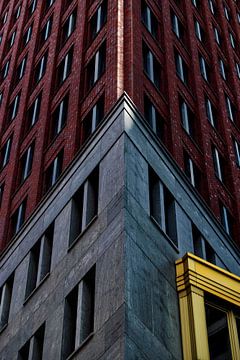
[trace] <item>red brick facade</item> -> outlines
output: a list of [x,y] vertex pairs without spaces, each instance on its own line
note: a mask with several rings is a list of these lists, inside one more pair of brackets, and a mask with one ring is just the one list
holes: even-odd
[[[81,148],[83,136],[82,121],[99,98],[104,94],[104,111],[106,115],[125,90],[142,113],[144,113],[144,93],[150,99],[164,120],[164,132],[163,141],[181,168],[185,170],[184,153],[188,154],[198,169],[200,176],[199,192],[218,218],[220,218],[220,202],[227,208],[233,219],[233,236],[239,244],[240,184],[239,169],[234,149],[233,138],[240,144],[240,80],[235,65],[240,63],[240,12],[237,1],[230,0],[213,3],[216,12],[212,14],[208,0],[197,1],[198,7],[189,0],[145,0],[107,0],[107,16],[96,36],[91,40],[89,23],[103,1],[75,0],[36,1],[36,9],[33,1],[21,0],[1,1],[0,8],[0,35],[2,39],[0,46],[0,91],[3,95],[0,107],[0,147],[3,148],[10,136],[12,136],[10,159],[0,172],[0,184],[3,188],[0,213],[0,247],[4,248],[12,237],[13,217],[23,200],[27,199],[24,220],[28,218],[45,194],[44,184],[46,171],[59,152],[63,149],[63,171]],[[91,89],[87,89],[87,74],[91,61],[103,43],[106,47],[106,57],[104,71]],[[150,49],[161,69],[159,90],[143,71],[143,42]],[[52,115],[67,92],[69,96],[66,124],[54,138],[50,139]],[[182,126],[179,105],[179,97],[185,101],[194,115],[195,135],[193,139]],[[20,158],[34,141],[34,152],[31,170],[24,182],[19,182]],[[73,46],[73,54],[70,72],[60,86],[56,87],[58,66]],[[39,117],[35,124],[26,132],[26,126],[28,110],[41,92],[42,96]],[[157,36],[153,36],[142,20],[142,6],[148,7],[157,20]],[[219,181],[214,172],[212,147],[217,147],[224,169],[224,181]],[[188,85],[184,84],[176,72],[175,57],[178,52],[188,68]],[[75,9],[76,15],[76,26],[64,43],[61,36],[63,26]],[[217,113],[217,129],[212,126],[207,118],[205,100],[209,98]],[[47,52],[46,72],[38,82],[34,82],[34,70]],[[20,101],[15,118],[9,122],[9,107],[19,93]],[[40,41],[40,33],[52,15],[51,31],[46,41]],[[204,58],[209,70],[209,80],[205,81],[200,71],[199,56]],[[178,37],[173,31],[171,16],[177,16],[182,30],[182,36]],[[27,60],[24,75],[16,84],[16,70],[26,56]],[[229,98],[234,106],[234,121],[230,120],[227,113],[225,95]],[[226,67],[227,76],[224,80],[220,73],[219,58],[223,61]],[[24,36],[32,24],[31,39],[23,46]],[[201,42],[196,35],[196,20],[201,27],[203,38]],[[214,28],[218,29],[221,42],[217,43],[214,33]],[[10,59],[8,74],[3,76],[6,62]],[[16,34],[11,47],[11,36],[16,29]],[[235,48],[231,45],[230,32],[235,42]],[[31,5],[34,10],[31,15]]]

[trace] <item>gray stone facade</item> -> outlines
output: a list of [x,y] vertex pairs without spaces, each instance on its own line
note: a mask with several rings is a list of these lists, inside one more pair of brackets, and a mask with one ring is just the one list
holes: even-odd
[[[33,337],[41,325],[45,323],[43,350],[42,358],[48,360],[61,360],[64,319],[64,306],[66,297],[92,267],[95,266],[95,291],[94,324],[93,332],[74,352],[69,358],[89,360],[115,360],[119,359],[136,360],[160,360],[173,359],[178,360],[182,358],[180,326],[175,273],[175,261],[187,252],[194,252],[192,229],[193,223],[214,250],[216,264],[240,276],[240,261],[239,252],[221,226],[211,214],[184,175],[179,169],[136,110],[125,94],[61,178],[2,256],[0,260],[0,287],[14,274],[8,321],[0,333],[0,360],[20,360],[19,350]],[[163,184],[174,197],[174,209],[176,218],[177,246],[150,216],[149,193],[149,166],[153,169]],[[99,170],[98,212],[69,247],[69,241],[73,220],[74,206],[74,195],[97,166]],[[30,251],[52,223],[54,223],[52,251],[50,271],[26,299],[27,280],[29,275]]]

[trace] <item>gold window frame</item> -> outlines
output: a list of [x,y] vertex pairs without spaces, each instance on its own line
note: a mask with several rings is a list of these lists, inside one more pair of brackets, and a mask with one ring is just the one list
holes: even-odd
[[[179,297],[182,339],[183,353],[184,360],[210,360],[208,342],[204,294],[207,293],[213,295],[221,300],[240,308],[240,277],[239,277],[204,260],[188,252],[184,257],[176,261],[176,274],[177,290]],[[240,353],[238,336],[236,322],[232,311],[228,311],[228,324],[230,341],[233,360],[240,360]]]

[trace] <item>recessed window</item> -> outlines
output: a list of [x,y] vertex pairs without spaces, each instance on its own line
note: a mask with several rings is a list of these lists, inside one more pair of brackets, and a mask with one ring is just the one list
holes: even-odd
[[15,41],[16,35],[16,31],[13,31],[13,32],[8,42],[8,49],[10,49],[13,45]]
[[44,11],[46,12],[53,4],[55,0],[45,0],[45,7]]
[[31,171],[32,167],[34,150],[34,144],[33,142],[28,148],[20,159],[20,183],[23,183],[29,175]]
[[7,77],[9,70],[10,63],[10,59],[8,60],[7,60],[2,69],[1,73],[2,79],[5,79]]
[[51,139],[52,139],[59,134],[65,125],[67,120],[68,108],[68,99],[69,101],[68,93],[61,101],[53,113],[52,117],[51,132]]
[[17,209],[12,216],[11,220],[12,226],[12,234],[13,236],[18,233],[18,232],[22,226],[25,220],[26,204],[26,198],[20,205]]
[[40,93],[35,99],[32,104],[29,108],[27,112],[26,130],[27,131],[38,121],[39,117],[40,110],[41,104],[42,93]]
[[200,70],[201,74],[205,81],[206,80],[208,83],[210,80],[210,69],[205,59],[200,54],[199,58],[199,62]]
[[91,18],[90,21],[90,40],[93,40],[97,35],[103,27],[107,20],[107,0],[103,1],[94,14]]
[[69,75],[71,71],[73,55],[73,46],[67,53],[64,57],[63,59],[58,66],[56,72],[56,82],[57,88],[61,86],[64,81],[66,80]]
[[215,15],[216,13],[216,7],[215,3],[211,0],[209,0],[209,8],[212,14]]
[[18,360],[37,359],[41,360],[43,355],[44,338],[45,328],[45,324],[43,324],[37,331],[24,345],[19,351],[18,354]]
[[158,32],[158,23],[157,19],[153,13],[153,12],[145,2],[146,1],[142,1],[142,20],[144,24],[153,37],[157,38]]
[[229,236],[232,236],[232,224],[233,226],[232,216],[230,214],[229,210],[220,202],[219,206],[220,208],[221,223],[224,229]]
[[230,32],[229,35],[230,43],[233,49],[235,49],[236,45],[234,44],[236,43],[234,35]]
[[3,169],[1,168],[5,167],[9,160],[10,156],[12,140],[12,137],[10,137],[6,142],[2,148],[0,154],[0,169]]
[[200,0],[192,0],[192,3],[195,8],[199,10],[200,10],[201,7]]
[[164,136],[164,121],[162,117],[160,115],[156,108],[146,95],[144,97],[144,115],[145,119],[155,134],[162,140],[163,140]]
[[45,191],[48,191],[57,181],[60,175],[61,175],[63,162],[63,150],[60,151],[60,152],[52,162],[48,168],[47,169],[45,175]]
[[34,12],[36,10],[37,4],[37,0],[32,0],[29,7],[28,12],[29,10],[29,16],[31,16]]
[[161,67],[155,56],[145,43],[143,43],[143,65],[144,71],[153,84],[159,89],[160,89],[161,69]]
[[7,21],[8,15],[8,10],[6,11],[5,12],[2,17],[2,22],[3,26]]
[[21,12],[21,6],[23,5],[19,4],[14,15],[16,21],[20,16]]
[[173,241],[175,245],[178,245],[177,229],[176,216],[176,206],[175,199],[169,191],[160,180],[157,174],[149,167],[149,189],[150,211],[150,215],[159,225],[163,232],[167,234],[172,241]]
[[211,101],[210,102],[209,98],[205,97],[205,105],[207,118],[211,125],[215,128],[217,128],[217,112]]
[[20,99],[20,94],[19,92],[9,106],[8,113],[8,122],[10,122],[14,120],[17,115],[19,107]]
[[16,77],[15,82],[18,83],[23,77],[25,72],[27,60],[27,56],[25,56],[22,60],[20,64],[18,66],[16,70]]
[[76,23],[77,10],[75,9],[69,16],[65,22],[62,28],[62,34],[61,39],[63,45],[71,35],[75,29]]
[[37,242],[30,251],[29,257],[29,261],[27,282],[25,298],[28,298],[35,288],[37,288],[46,276],[50,273],[51,263],[52,249],[54,229],[54,222],[48,228],[43,235]]
[[195,32],[196,36],[200,42],[204,42],[205,40],[205,35],[204,31],[199,22],[195,19],[194,25],[195,27]]
[[39,48],[43,47],[42,46],[47,40],[50,36],[52,28],[53,16],[51,16],[47,21],[46,23],[40,32],[39,44]]
[[219,59],[219,65],[221,77],[226,81],[227,81],[227,75],[228,71],[227,73],[227,68],[225,64],[222,59]]
[[88,225],[98,213],[98,204],[99,182],[99,171],[98,166],[89,176],[76,193],[73,198],[72,203],[71,228],[69,242],[70,246],[77,238],[86,228]]
[[95,84],[99,79],[101,77],[105,70],[106,60],[106,43],[104,42],[96,53],[90,61],[87,66],[87,90],[90,90]]
[[239,142],[235,139],[233,139],[233,143],[235,152],[236,162],[237,166],[240,167],[240,146]]
[[179,39],[183,41],[184,39],[184,29],[183,25],[177,16],[172,10],[171,13],[171,17],[172,29],[175,34]]
[[3,91],[0,91],[0,106],[1,106],[3,99]]
[[2,183],[0,186],[0,208],[2,204],[3,195],[4,193],[5,183]]
[[230,20],[230,12],[228,8],[227,9],[226,5],[224,5],[224,11],[225,17],[229,22]]
[[234,105],[230,99],[227,95],[225,95],[226,107],[228,118],[233,122],[235,122],[236,114],[236,109]]
[[218,179],[222,182],[224,182],[225,178],[224,180],[224,160],[223,158],[216,147],[213,146],[212,149],[212,153],[214,168],[215,174]]
[[32,32],[32,24],[31,24],[26,31],[23,36],[23,47],[25,47],[27,45],[31,38]]
[[175,51],[175,58],[176,72],[179,77],[185,85],[188,85],[188,68],[185,62],[182,57],[179,53]]
[[82,122],[82,144],[94,133],[96,129],[103,119],[104,115],[104,96],[101,96],[100,98],[92,108],[86,116]]
[[240,63],[237,63],[236,61],[235,66],[237,75],[240,80]]
[[189,107],[185,101],[181,98],[179,100],[180,114],[181,118],[181,122],[183,127],[187,133],[187,134],[193,138],[195,137],[195,118],[194,114]]
[[216,43],[220,46],[221,46],[221,37],[219,31],[215,26],[214,28],[214,35]]
[[201,175],[200,171],[191,158],[186,151],[185,153],[184,151],[184,159],[185,173],[190,181],[193,187],[194,187],[198,190],[200,190],[201,180]]
[[193,223],[192,225],[192,234],[194,250],[194,254],[199,257],[200,257],[213,264],[216,264],[216,256],[215,252],[211,246],[203,236],[201,233]]
[[10,307],[12,298],[12,293],[13,285],[14,275],[11,275],[8,279],[0,288],[0,330],[5,326],[8,324],[9,315],[10,311]]
[[68,358],[83,342],[94,330],[94,318],[95,296],[95,267],[93,267],[83,278],[80,282],[67,296],[65,300],[64,312],[63,333],[62,342],[61,359],[64,360]]
[[34,85],[38,83],[43,77],[45,73],[47,65],[47,63],[48,53],[46,52],[39,61],[34,70]]

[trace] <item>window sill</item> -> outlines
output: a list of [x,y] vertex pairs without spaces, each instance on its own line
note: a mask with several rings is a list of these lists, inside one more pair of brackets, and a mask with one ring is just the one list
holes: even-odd
[[78,347],[78,348],[73,351],[66,359],[66,360],[70,360],[73,359],[74,356],[87,344],[94,335],[94,332],[91,332],[87,337]]
[[167,240],[177,253],[181,253],[180,252],[177,246],[173,241],[162,229],[160,225],[151,214],[150,217],[151,220],[158,229],[164,236]]
[[43,278],[40,282],[32,291],[24,301],[23,304],[24,307],[27,303],[34,295],[41,286],[50,275],[50,272],[48,272]]
[[68,252],[71,251],[71,250],[79,240],[85,233],[89,228],[96,220],[98,217],[98,215],[95,215],[87,225],[83,231],[82,229],[82,231],[72,242],[69,246],[68,248]]

